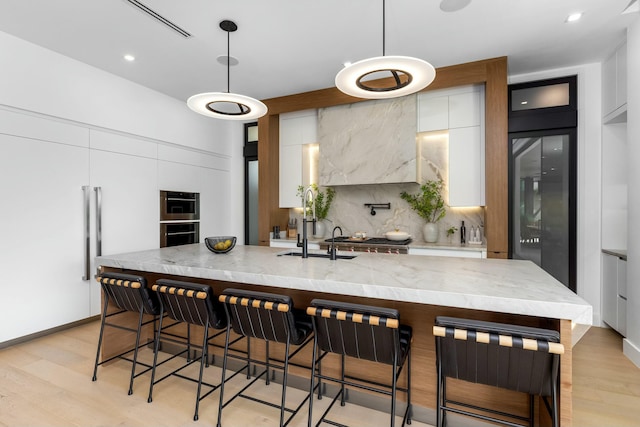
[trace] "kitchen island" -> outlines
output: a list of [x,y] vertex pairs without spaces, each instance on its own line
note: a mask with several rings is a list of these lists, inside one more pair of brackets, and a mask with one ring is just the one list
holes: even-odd
[[[238,246],[225,255],[212,254],[202,243],[182,246],[98,257],[97,264],[112,271],[128,271],[145,275],[151,283],[160,277],[179,278],[211,284],[217,294],[229,286],[290,294],[298,307],[303,308],[315,297],[390,307],[400,310],[402,323],[411,325],[414,331],[413,354],[413,402],[419,407],[435,409],[435,391],[436,381],[434,340],[431,329],[437,315],[455,316],[548,328],[560,331],[565,353],[561,359],[561,378],[560,413],[562,425],[571,425],[571,355],[573,328],[579,325],[592,325],[592,307],[532,262],[512,260],[451,258],[406,255],[394,256],[360,253],[353,259],[332,261],[322,258],[301,259],[297,256],[278,256],[288,251],[281,248]],[[500,402],[501,408],[518,412],[526,412],[527,399],[525,395],[483,386],[460,383],[449,388],[453,397],[455,388],[462,394],[479,397],[480,401]],[[367,369],[366,364],[359,364],[358,368]],[[105,351],[109,351],[109,343],[105,342]]]

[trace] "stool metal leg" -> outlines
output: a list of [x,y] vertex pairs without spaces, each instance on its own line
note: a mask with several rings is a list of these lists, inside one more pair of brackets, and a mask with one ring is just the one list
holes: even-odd
[[[225,379],[227,366],[229,345],[229,340],[231,328],[231,324],[228,322],[227,327],[225,342],[225,346],[223,358],[223,362],[220,387],[219,405],[217,422],[216,426],[221,427],[221,421],[222,411],[224,399],[224,393]],[[249,340],[247,337],[247,343]]]
[[198,414],[200,398],[203,373],[206,357],[207,359],[207,350],[206,350],[208,342],[208,332],[209,324],[208,319],[205,325],[204,330],[204,334],[202,346],[202,353],[201,355],[200,366],[198,384],[197,391],[196,404],[194,416],[194,421],[198,421]]
[[149,394],[148,399],[148,403],[152,403],[152,395],[155,377],[156,368],[157,364],[157,359],[159,350],[160,342],[160,337],[163,321],[163,317],[164,311],[162,308],[161,311],[158,323],[158,329],[156,335],[154,346],[154,358],[152,368],[152,372],[151,376]]
[[109,297],[105,293],[104,297],[105,301],[104,301],[99,338],[93,374],[92,381],[97,381],[97,371],[99,363],[101,347],[102,343],[107,311],[109,301]]
[[132,395],[133,393],[132,386],[133,388],[133,382],[135,377],[135,373],[137,361],[138,352],[140,341],[140,337],[142,324],[144,313],[143,307],[141,305],[140,309],[136,337],[132,367],[130,382],[129,388],[128,395]]

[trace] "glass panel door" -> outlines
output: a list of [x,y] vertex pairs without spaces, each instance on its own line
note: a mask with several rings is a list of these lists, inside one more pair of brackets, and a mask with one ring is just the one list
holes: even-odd
[[510,188],[511,217],[510,226],[512,259],[530,259],[565,285],[575,290],[575,149],[575,130],[558,130],[515,135],[511,135]]

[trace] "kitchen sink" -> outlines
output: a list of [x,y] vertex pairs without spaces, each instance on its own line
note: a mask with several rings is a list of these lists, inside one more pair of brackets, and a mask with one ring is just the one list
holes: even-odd
[[[322,253],[308,253],[308,257],[311,258],[323,258],[330,259],[330,254]],[[302,252],[292,251],[292,252],[281,253],[277,255],[279,256],[302,256]],[[336,258],[339,259],[352,259],[356,257],[358,255],[337,255]]]

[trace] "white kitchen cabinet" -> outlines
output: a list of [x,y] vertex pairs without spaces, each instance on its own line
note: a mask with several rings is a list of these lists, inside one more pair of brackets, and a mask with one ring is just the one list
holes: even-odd
[[606,122],[616,122],[616,118],[626,114],[627,78],[627,45],[624,43],[616,49],[614,53],[604,61],[602,68],[602,94],[603,116]]
[[418,124],[417,128],[418,132],[445,130],[449,128],[449,97],[445,95],[443,96],[426,96],[422,94],[418,94]]
[[423,92],[417,96],[418,132],[445,130],[455,128],[478,126],[484,126],[484,86],[470,85],[440,90]]
[[435,256],[465,258],[487,258],[487,253],[485,248],[479,248],[476,250],[464,250],[451,247],[452,248],[414,248],[410,247],[408,253],[410,255]]
[[[200,183],[200,209],[201,213],[200,224],[200,241],[203,242],[205,237],[213,236],[228,235],[232,227],[230,215],[230,207],[229,202],[232,198],[230,193],[231,189],[229,174],[225,171],[209,168],[200,167],[198,172]],[[242,244],[241,241],[236,244]]]
[[618,293],[617,297],[618,321],[618,330],[622,336],[627,336],[627,261],[618,258],[617,267],[617,285]]
[[481,111],[481,99],[481,87],[471,87],[472,91],[453,94],[449,96],[449,129],[462,128],[480,126],[482,114]]
[[449,129],[449,175],[448,179],[449,205],[454,207],[485,206],[485,151],[483,134],[480,126]]
[[280,121],[279,194],[279,206],[282,208],[301,207],[301,200],[297,195],[299,185],[306,186],[317,182],[317,145],[317,110],[305,110],[299,112],[280,114]]
[[484,86],[472,85],[434,91],[423,92],[418,95],[418,132],[435,131],[448,132],[448,174],[447,186],[449,194],[448,201],[449,205],[455,207],[485,206],[485,183]]
[[[0,343],[79,320],[90,316],[90,284],[82,280],[83,270],[83,194],[81,188],[89,182],[88,131],[84,135],[84,147],[76,141],[71,145],[18,136],[0,134],[0,168],[5,179],[0,180],[0,190],[4,200],[0,214],[0,221],[3,225],[3,234],[0,245],[0,257],[2,264],[0,271],[0,287],[2,294],[0,301]],[[66,128],[60,135],[82,135],[82,131]],[[32,131],[40,119],[30,118]],[[9,131],[0,127],[0,133]]]
[[626,260],[614,255],[603,253],[602,258],[603,262],[602,275],[602,320],[625,337],[627,330],[626,314],[627,304],[627,275],[626,268],[627,264]]

